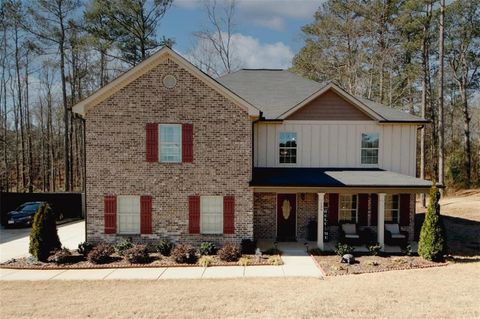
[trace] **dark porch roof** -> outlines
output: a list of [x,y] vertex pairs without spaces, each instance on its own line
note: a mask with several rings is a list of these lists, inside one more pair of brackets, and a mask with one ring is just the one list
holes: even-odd
[[262,186],[267,187],[349,187],[353,188],[358,187],[374,187],[397,188],[430,188],[433,182],[385,170],[373,168],[253,168],[253,177],[249,186],[258,187]]

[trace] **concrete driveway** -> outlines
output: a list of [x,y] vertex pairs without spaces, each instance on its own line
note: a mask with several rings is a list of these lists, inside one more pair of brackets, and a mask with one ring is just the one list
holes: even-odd
[[[29,247],[29,237],[31,229],[30,227],[26,228],[22,228],[6,229],[2,227],[0,230],[0,262],[4,262],[12,258],[17,258],[27,256],[29,255],[28,251]],[[84,219],[80,221],[76,221],[58,226],[58,232],[62,245],[70,249],[76,249],[79,243],[85,241],[85,224]]]

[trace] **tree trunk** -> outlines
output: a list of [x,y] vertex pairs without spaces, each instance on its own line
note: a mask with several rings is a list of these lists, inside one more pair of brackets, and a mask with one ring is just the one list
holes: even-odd
[[445,136],[444,122],[445,118],[444,113],[444,99],[443,95],[444,75],[444,30],[445,0],[440,0],[440,12],[439,35],[439,60],[438,83],[438,182],[442,185],[444,185],[444,134]]

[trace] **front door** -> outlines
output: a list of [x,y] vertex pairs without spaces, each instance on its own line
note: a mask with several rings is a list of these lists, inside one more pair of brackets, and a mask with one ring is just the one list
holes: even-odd
[[296,194],[277,194],[277,241],[295,241],[296,233]]

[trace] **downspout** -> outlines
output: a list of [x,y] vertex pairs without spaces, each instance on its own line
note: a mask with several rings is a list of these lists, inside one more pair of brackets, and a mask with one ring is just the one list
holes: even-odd
[[251,177],[250,181],[254,180],[253,179],[253,174],[255,151],[254,153],[255,141],[255,136],[254,132],[255,132],[254,128],[255,124],[262,120],[263,118],[263,114],[261,111],[258,118],[252,122],[251,147],[251,155],[252,153],[251,160]]

